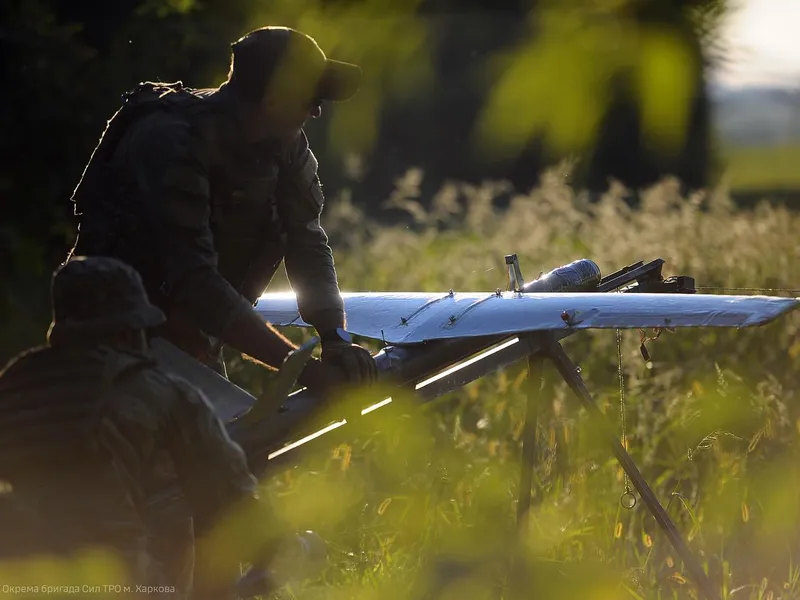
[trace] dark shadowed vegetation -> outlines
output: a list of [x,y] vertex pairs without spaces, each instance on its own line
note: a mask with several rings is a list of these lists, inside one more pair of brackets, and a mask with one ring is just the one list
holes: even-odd
[[[5,216],[0,223],[0,359],[43,341],[49,317],[48,278],[74,240],[69,196],[121,93],[142,80],[182,81],[193,88],[217,85],[226,77],[229,43],[251,28],[271,23],[294,25],[317,37],[330,54],[364,65],[366,84],[354,102],[330,108],[309,130],[328,200],[323,222],[331,237],[341,284],[345,290],[493,290],[505,282],[503,254],[517,252],[527,278],[579,258],[592,258],[606,274],[636,260],[666,259],[665,274],[690,274],[700,287],[794,289],[800,288],[800,216],[780,203],[759,202],[761,190],[796,187],[795,149],[721,151],[711,132],[704,71],[724,54],[715,36],[725,2],[549,1],[495,3],[491,9],[476,2],[352,2],[144,0],[61,2],[5,0],[2,4],[3,81],[0,186]],[[509,570],[525,390],[522,364],[442,398],[422,412],[407,411],[334,448],[322,446],[301,465],[263,483],[284,519],[333,539],[334,552],[323,576],[288,590],[298,598],[412,599],[425,598],[697,598],[684,568],[640,502],[631,512],[619,507],[623,473],[596,438],[583,412],[548,370],[541,409],[531,529],[520,572]],[[800,483],[797,472],[800,431],[800,314],[755,331],[699,330],[665,334],[650,345],[651,369],[640,358],[638,331],[623,333],[629,449],[726,600],[800,599]],[[565,343],[615,424],[620,414],[615,334],[592,331]],[[0,582],[29,582],[30,573],[48,572],[53,581],[103,580],[105,565],[83,556],[82,570],[60,571],[48,564],[3,570]],[[256,393],[267,376],[254,365],[230,356],[231,378]],[[731,186],[759,193],[744,207],[731,201]],[[728,159],[736,169],[717,182]],[[287,289],[286,280],[276,280],[269,291]]]
[[112,3],[95,1],[5,0],[0,7],[3,80],[0,186],[6,217],[0,226],[3,273],[2,307],[16,318],[4,327],[0,356],[6,357],[38,340],[47,313],[46,286],[49,273],[64,257],[75,236],[69,197],[106,122],[118,106],[121,93],[143,80],[182,81],[191,87],[217,86],[227,75],[229,44],[251,28],[273,23],[296,26],[317,37],[329,53],[364,65],[365,84],[355,100],[328,110],[309,130],[328,195],[349,188],[353,202],[371,215],[391,219],[399,213],[381,213],[380,204],[392,191],[395,179],[413,166],[424,169],[423,205],[447,179],[479,183],[486,178],[507,180],[522,192],[537,184],[541,169],[567,156],[579,157],[572,183],[602,192],[612,176],[634,189],[652,184],[665,175],[676,175],[688,189],[704,188],[713,172],[708,100],[703,75],[708,65],[721,58],[716,27],[727,3],[723,0],[624,0],[563,2],[508,0],[491,3],[432,0],[379,1],[297,0],[202,2],[195,0],[124,0]]

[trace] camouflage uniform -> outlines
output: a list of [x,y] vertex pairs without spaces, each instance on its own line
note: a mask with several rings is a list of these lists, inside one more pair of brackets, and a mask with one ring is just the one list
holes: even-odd
[[0,547],[6,558],[32,557],[41,554],[69,555],[79,549],[99,546],[113,553],[125,565],[131,584],[177,586],[170,598],[185,596],[191,573],[188,567],[181,582],[174,568],[159,563],[158,534],[164,531],[164,511],[154,510],[153,501],[170,489],[178,491],[194,521],[195,534],[206,535],[225,510],[240,502],[261,510],[255,494],[256,481],[248,470],[244,453],[230,438],[204,395],[181,379],[165,374],[146,353],[106,345],[96,336],[126,328],[142,329],[163,323],[164,315],[148,302],[138,275],[129,266],[108,258],[76,259],[67,263],[53,278],[54,321],[48,334],[50,345],[24,353],[11,361],[0,375],[0,479],[14,487],[5,504],[13,504],[14,513],[3,526]]
[[178,85],[156,87],[144,85],[132,92],[107,129],[75,193],[76,214],[82,214],[75,254],[116,256],[133,265],[141,273],[151,299],[168,314],[169,323],[162,333],[188,353],[212,365],[218,341],[237,314],[249,312],[283,260],[303,318],[321,332],[343,326],[344,315],[332,253],[319,221],[324,201],[314,156],[302,131],[290,145],[272,141],[249,145],[242,144],[242,125],[237,121],[232,94],[225,84],[218,90],[191,91]]

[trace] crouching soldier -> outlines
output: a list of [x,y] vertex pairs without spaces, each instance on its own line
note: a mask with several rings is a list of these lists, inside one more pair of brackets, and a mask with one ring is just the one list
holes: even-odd
[[[187,596],[192,588],[192,555],[181,578],[158,550],[163,523],[156,523],[150,501],[172,488],[177,489],[187,512],[193,518],[195,540],[226,540],[226,557],[204,555],[203,564],[225,565],[206,576],[198,595],[218,595],[231,588],[238,573],[238,561],[267,561],[279,542],[292,534],[269,514],[259,498],[242,449],[231,440],[204,394],[187,382],[163,371],[148,354],[145,330],[164,324],[164,313],[149,302],[140,277],[132,268],[116,259],[75,257],[54,273],[52,284],[53,320],[48,333],[48,345],[30,350],[13,359],[0,374],[0,479],[10,492],[3,495],[4,522],[0,540],[0,558],[7,560],[50,556],[70,558],[85,550],[102,551],[123,566],[130,584],[160,589],[173,599]],[[224,522],[232,529],[220,533],[218,525]]]

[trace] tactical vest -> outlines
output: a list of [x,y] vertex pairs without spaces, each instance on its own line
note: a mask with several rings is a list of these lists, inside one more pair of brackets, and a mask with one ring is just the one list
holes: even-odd
[[115,256],[133,265],[141,274],[152,300],[163,307],[168,301],[169,290],[164,287],[160,272],[161,254],[152,242],[159,229],[159,218],[147,212],[131,191],[130,175],[113,166],[114,153],[125,133],[133,123],[156,110],[177,111],[189,122],[195,140],[203,146],[196,151],[207,162],[211,201],[210,224],[219,261],[219,273],[252,303],[268,284],[284,256],[285,236],[276,196],[279,171],[285,163],[284,150],[279,148],[247,153],[226,139],[226,133],[218,126],[222,105],[216,97],[183,87],[181,83],[157,84],[146,82],[124,95],[123,105],[110,121],[73,195],[76,215],[81,215],[80,235],[73,253]]
[[210,196],[211,200],[210,225],[218,258],[218,271],[231,285],[253,303],[268,284],[284,256],[286,236],[277,195],[279,177],[286,164],[285,149],[276,145],[245,148],[237,145],[234,140],[219,140],[226,133],[213,118],[201,119],[199,136],[205,144],[209,165]]
[[[122,374],[149,364],[145,359],[122,353],[106,357],[101,353],[54,347],[33,350],[17,358],[0,377],[0,480],[12,485],[12,492],[3,499],[1,508],[6,508],[4,534],[0,534],[0,555],[33,554],[40,552],[69,553],[72,543],[99,535],[111,542],[114,530],[98,532],[86,529],[84,521],[69,524],[72,535],[63,530],[52,531],[66,526],[45,507],[56,505],[70,514],[89,513],[88,519],[111,513],[132,523],[139,522],[132,505],[126,503],[129,491],[122,486],[115,487],[118,475],[109,457],[96,444],[96,428],[100,421],[102,405],[114,381]],[[105,499],[95,499],[101,503],[100,510],[91,511],[91,500],[80,495],[88,489],[101,489]],[[123,536],[120,543],[129,544],[129,540]]]
[[15,479],[31,472],[70,469],[91,463],[97,455],[93,445],[93,435],[106,394],[117,377],[123,373],[150,364],[146,359],[120,353],[109,360],[100,351],[90,352],[58,347],[34,350],[18,358],[0,378],[0,479],[14,483]]

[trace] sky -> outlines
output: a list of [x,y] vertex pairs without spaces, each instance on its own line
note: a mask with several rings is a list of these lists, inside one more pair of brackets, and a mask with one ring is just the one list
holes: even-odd
[[777,84],[795,88],[800,86],[800,0],[733,0],[738,2],[738,9],[734,11],[725,24],[723,34],[730,52],[732,62],[713,76],[715,81],[726,86],[742,87],[756,85]]

